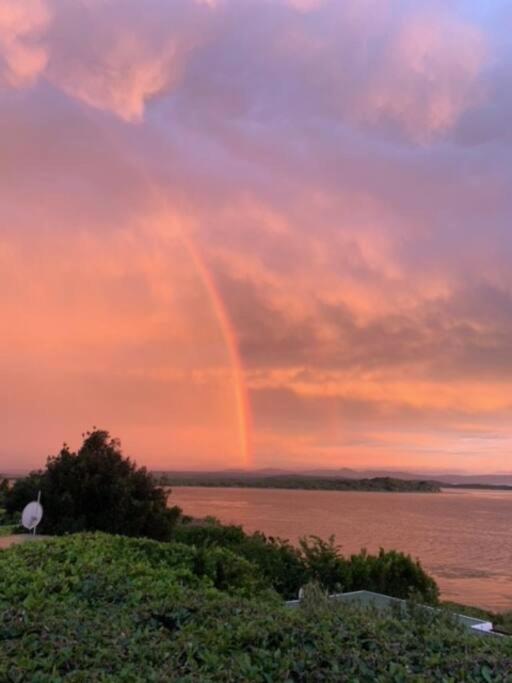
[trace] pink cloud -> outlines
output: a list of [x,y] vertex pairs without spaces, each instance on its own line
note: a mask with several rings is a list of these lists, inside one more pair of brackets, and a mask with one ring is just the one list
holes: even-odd
[[[0,300],[5,330],[0,340],[0,368],[7,379],[0,391],[0,410],[8,422],[0,467],[14,455],[29,465],[96,422],[122,436],[128,451],[157,467],[240,465],[241,374],[234,359],[238,343],[254,414],[254,463],[294,465],[310,463],[427,466],[449,456],[458,467],[483,467],[478,445],[491,467],[504,468],[509,441],[512,316],[510,165],[505,129],[493,126],[512,112],[504,86],[509,58],[497,50],[490,25],[479,24],[462,3],[448,9],[442,3],[226,0],[215,2],[149,0],[92,0],[69,2],[6,3],[0,14],[0,133],[3,143],[0,158]],[[490,56],[501,65],[492,71]]]
[[386,118],[403,126],[411,137],[422,140],[450,129],[464,112],[479,102],[483,95],[481,84],[478,79],[486,60],[486,50],[484,37],[478,29],[443,13],[434,13],[414,15],[404,20],[392,37],[369,80],[367,88],[358,99],[358,115],[374,123]]
[[48,59],[47,50],[41,39],[50,22],[50,12],[45,0],[28,0],[24,2],[18,2],[14,0],[5,0],[0,7],[0,82],[15,87],[30,85],[45,69]]
[[171,90],[179,80],[189,51],[193,48],[201,32],[199,7],[196,3],[178,2],[165,8],[160,2],[153,2],[143,8],[138,2],[110,0],[106,2],[77,3],[64,6],[55,2],[55,17],[50,33],[51,56],[46,73],[47,78],[66,93],[93,107],[109,111],[129,122],[140,122],[144,113],[145,104],[158,93]]

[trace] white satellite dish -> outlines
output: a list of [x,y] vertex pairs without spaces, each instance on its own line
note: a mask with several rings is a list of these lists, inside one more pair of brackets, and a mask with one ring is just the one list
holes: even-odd
[[27,530],[32,531],[35,535],[36,528],[39,524],[43,516],[43,508],[40,502],[40,493],[37,501],[32,501],[26,505],[22,513],[22,524]]

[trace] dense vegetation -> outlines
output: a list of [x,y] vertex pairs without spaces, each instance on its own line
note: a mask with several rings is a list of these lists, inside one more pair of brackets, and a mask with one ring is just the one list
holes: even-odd
[[498,633],[512,636],[512,611],[500,612],[495,612],[477,607],[471,606],[449,601],[443,601],[442,607],[458,614],[464,614],[468,616],[484,620],[489,621],[493,624],[493,629]]
[[200,523],[177,524],[173,536],[176,541],[202,549],[206,552],[212,548],[227,548],[256,565],[266,583],[287,599],[296,598],[300,587],[311,581],[317,582],[328,592],[368,589],[402,598],[415,594],[424,602],[436,604],[439,592],[435,581],[426,574],[419,563],[408,556],[398,552],[381,550],[378,555],[370,555],[364,551],[346,558],[332,538],[326,541],[316,537],[303,538],[297,548],[285,540],[266,536],[259,532],[247,535],[241,527],[220,525],[214,519]]
[[18,520],[18,514],[8,514],[5,508],[8,494],[9,492],[9,480],[0,476],[0,537],[12,534],[16,527],[16,523]]
[[107,431],[95,430],[86,434],[81,448],[75,454],[65,445],[57,456],[49,458],[45,470],[31,473],[28,477],[18,480],[5,496],[5,507],[8,515],[19,513],[28,502],[35,499],[40,490],[44,506],[44,516],[39,531],[44,534],[59,534],[82,531],[103,531],[133,536],[144,536],[160,540],[169,539],[174,525],[180,513],[179,509],[167,507],[167,494],[162,488],[157,486],[145,468],[139,468],[122,454],[119,441],[110,437]]
[[0,509],[4,509],[6,502],[9,490],[9,480],[1,475],[0,476]]
[[318,490],[347,491],[415,492],[435,493],[441,491],[441,486],[438,482],[423,480],[407,480],[389,477],[378,477],[366,479],[347,479],[332,477],[315,477],[303,475],[274,475],[262,477],[218,476],[185,475],[181,476],[161,474],[158,479],[160,485],[175,486],[225,487],[240,488],[264,488]]
[[[41,532],[66,536],[25,544],[0,552],[0,680],[13,682],[96,681],[263,681],[360,681],[512,681],[512,648],[509,641],[483,640],[464,632],[447,613],[427,612],[411,607],[408,614],[367,612],[327,602],[325,592],[367,589],[437,605],[438,586],[411,557],[395,551],[344,556],[333,539],[303,538],[297,548],[285,540],[244,532],[240,526],[223,526],[213,519],[199,521],[182,516],[178,508],[167,509],[167,495],[151,476],[122,455],[119,442],[102,430],[86,434],[81,449],[73,454],[66,445],[42,470],[17,481],[12,488],[0,482],[0,524],[15,521],[24,505],[42,492],[45,514]],[[396,490],[396,479],[353,481],[362,490]],[[285,607],[283,599],[295,598],[304,585],[308,594],[298,610]],[[400,490],[428,490],[429,482],[399,482]],[[325,481],[311,480],[312,488],[329,488]],[[135,537],[145,536],[167,541],[163,543]],[[93,530],[110,533],[76,533]]]
[[255,682],[316,681],[402,682],[453,681],[511,681],[512,641],[479,638],[466,633],[446,616],[411,609],[410,615],[379,614],[326,603],[319,592],[300,609],[291,610],[261,584],[257,567],[229,550],[211,547],[207,555],[192,546],[94,534],[80,534],[42,542],[32,542],[0,552],[0,649],[0,680],[37,683],[107,681]]

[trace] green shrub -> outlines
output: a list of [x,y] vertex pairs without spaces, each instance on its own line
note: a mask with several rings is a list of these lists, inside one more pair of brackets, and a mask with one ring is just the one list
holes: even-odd
[[0,509],[3,509],[5,506],[10,486],[9,485],[9,480],[6,478],[2,478],[0,474]]
[[335,540],[332,535],[327,542],[316,536],[300,539],[300,550],[306,569],[308,580],[316,582],[330,593],[347,591],[352,589],[350,572],[348,564],[341,554],[340,547],[335,544]]
[[18,480],[7,494],[6,503],[7,512],[11,514],[18,512],[41,491],[44,510],[44,517],[39,529],[43,534],[60,534],[84,531],[102,531],[133,536],[144,536],[161,540],[168,540],[181,511],[177,508],[167,508],[167,494],[155,484],[145,468],[139,468],[122,454],[119,441],[111,438],[106,431],[96,430],[85,435],[83,444],[77,453],[72,453],[66,445],[56,457],[49,458],[44,471],[34,473],[23,479]]
[[347,563],[347,569],[350,577],[348,585],[351,591],[366,589],[400,598],[406,599],[414,595],[424,603],[437,604],[439,596],[439,589],[434,579],[427,575],[419,562],[414,560],[409,556],[396,551],[385,551],[381,549],[377,555],[372,555],[363,550],[358,554],[352,555]]
[[195,520],[179,524],[173,529],[173,539],[186,544],[200,546],[206,546],[219,545],[223,547],[233,548],[244,544],[249,538],[241,526],[231,525],[223,525],[214,518],[199,521]]
[[268,587],[258,567],[229,549],[219,547],[203,548],[205,547],[194,548],[195,553],[193,565],[194,574],[200,577],[207,577],[211,580],[214,587],[222,591],[236,591],[246,594],[253,593]]
[[298,551],[288,541],[266,536],[259,532],[252,534],[246,534],[240,526],[228,525],[221,525],[214,520],[200,524],[178,524],[174,530],[173,537],[177,541],[202,548],[222,547],[230,549],[258,567],[267,585],[275,590],[284,597],[290,599],[297,597],[298,591],[303,584],[308,580],[306,569]]
[[512,636],[512,611],[499,612],[497,613],[477,607],[462,604],[449,601],[443,601],[442,606],[448,610],[460,614],[464,614],[468,616],[490,621],[493,623],[494,629],[500,633]]
[[[278,683],[293,682],[428,683],[432,681],[509,682],[512,669],[512,641],[471,636],[440,613],[419,617],[413,612],[400,618],[392,612],[381,614],[338,605],[316,598],[295,610],[287,608],[268,592],[258,591],[250,598],[214,588],[215,570],[207,566],[204,575],[196,573],[198,549],[178,543],[167,544],[100,534],[80,534],[47,541],[31,542],[0,552],[0,681],[22,683],[131,683],[135,681],[197,683]],[[232,553],[213,548],[213,568],[220,552],[229,564]]]
[[286,599],[296,598],[301,587],[312,580],[330,593],[366,589],[384,593],[398,598],[408,598],[413,594],[424,602],[433,604],[437,602],[439,592],[435,581],[427,575],[419,563],[408,556],[398,552],[381,550],[377,555],[370,555],[365,551],[347,558],[343,556],[333,537],[326,541],[314,536],[301,539],[298,549],[285,540],[266,536],[262,533],[246,534],[240,526],[224,526],[213,520],[205,523],[180,524],[175,527],[173,538],[180,542],[201,548],[222,547],[231,549],[257,566],[267,583]]

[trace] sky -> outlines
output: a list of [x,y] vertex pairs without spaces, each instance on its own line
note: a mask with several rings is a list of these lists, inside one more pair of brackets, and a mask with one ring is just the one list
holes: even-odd
[[95,426],[108,429],[138,463],[154,469],[303,468],[371,467],[428,471],[511,472],[512,422],[512,90],[511,3],[493,0],[143,0],[0,0],[0,413],[1,417],[0,472],[38,467],[65,442],[77,448],[83,432]]

